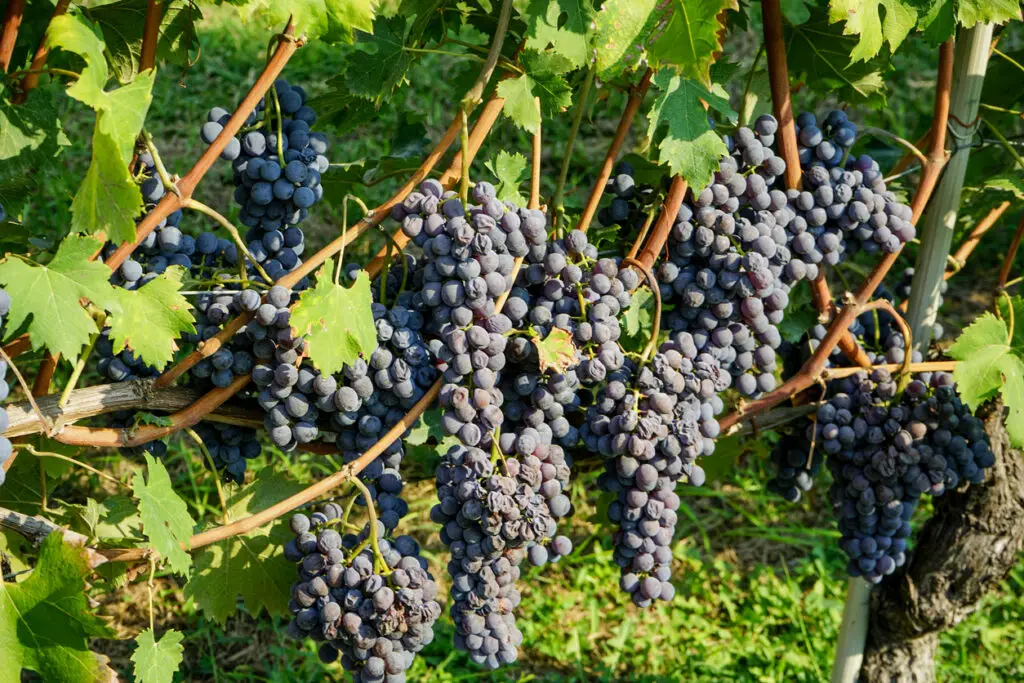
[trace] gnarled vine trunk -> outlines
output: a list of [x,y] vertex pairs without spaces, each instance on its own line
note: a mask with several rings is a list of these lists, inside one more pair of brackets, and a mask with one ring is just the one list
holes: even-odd
[[940,632],[957,624],[973,612],[981,598],[1004,578],[1017,561],[1024,542],[1024,460],[1020,451],[1011,449],[1003,423],[1004,411],[1000,405],[982,411],[997,463],[983,485],[971,486],[965,491],[946,495],[936,500],[934,515],[920,531],[914,552],[904,571],[885,582],[872,594],[869,633],[861,675],[864,682],[923,683],[935,680],[934,660]]

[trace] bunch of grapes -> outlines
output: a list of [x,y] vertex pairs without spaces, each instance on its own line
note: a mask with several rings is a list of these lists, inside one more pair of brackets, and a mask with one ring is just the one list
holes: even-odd
[[438,504],[431,509],[431,519],[441,526],[441,538],[452,554],[448,566],[452,581],[450,613],[456,627],[456,646],[469,652],[473,661],[493,668],[516,661],[522,636],[516,627],[514,611],[521,597],[514,584],[519,577],[519,566],[536,544],[555,538],[556,525],[541,489],[544,480],[542,460],[532,455],[521,459],[493,457],[482,449],[457,445],[445,452],[436,471]]
[[[0,405],[0,486],[5,482],[6,472],[3,467],[4,463],[11,457],[13,450],[10,440],[1,435],[9,425],[9,417],[5,409]],[[0,359],[0,402],[7,400],[10,390],[7,378],[8,367],[6,361]],[[2,319],[6,318],[11,306],[11,297],[4,289],[0,288],[0,327],[2,327]],[[0,222],[5,218],[2,206],[0,206]]]
[[285,546],[286,559],[297,563],[298,581],[293,585],[290,606],[293,617],[287,631],[290,636],[298,639],[309,637],[320,643],[319,656],[326,663],[336,661],[340,654],[342,666],[362,683],[403,683],[417,653],[434,640],[433,626],[442,611],[437,599],[438,589],[415,540],[408,536],[384,538],[381,527],[375,530],[379,538],[375,544],[364,543],[371,529],[367,528],[358,535],[341,533],[334,528],[341,521],[342,511],[336,504],[330,503],[308,517],[300,513],[291,517],[290,528],[297,536]]
[[898,398],[896,381],[882,368],[836,381],[837,393],[817,410],[816,438],[825,452],[834,482],[829,492],[842,536],[841,546],[849,558],[848,571],[875,584],[905,562],[905,552],[911,532],[910,520],[921,494],[939,495],[965,481],[976,483],[984,479],[984,469],[995,463],[982,425],[957,398],[951,375],[932,372],[912,381],[902,396]]
[[675,529],[679,499],[674,487],[683,478],[695,486],[704,484],[704,471],[696,462],[698,457],[712,454],[719,427],[714,415],[724,407],[717,394],[728,387],[729,378],[712,355],[698,352],[689,334],[683,331],[661,346],[648,367],[638,367],[631,361],[609,376],[609,382],[599,391],[595,403],[589,408],[582,434],[585,446],[605,458],[606,470],[599,480],[603,489],[616,494],[616,500],[609,508],[609,518],[618,528],[613,538],[616,562],[622,570],[621,585],[639,607],[647,607],[656,599],[670,600],[674,595],[671,577],[671,541]]
[[674,305],[674,310],[665,316],[664,324],[673,331],[689,331],[698,350],[713,355],[735,378],[733,383],[744,397],[770,391],[775,388],[776,353],[783,339],[777,327],[789,302],[789,282],[807,274],[795,268],[787,242],[786,228],[794,217],[785,193],[772,187],[785,170],[785,162],[771,150],[777,124],[771,116],[762,116],[755,124],[756,131],[740,127],[710,186],[682,205],[668,241],[669,258],[657,271],[663,301]]
[[[310,130],[317,120],[314,110],[306,104],[306,92],[301,88],[279,78],[274,84],[272,93],[262,99],[248,119],[241,135],[230,139],[221,156],[233,164],[236,203],[241,207],[240,221],[250,229],[245,236],[247,248],[255,261],[261,264],[269,277],[275,280],[299,266],[304,248],[304,234],[297,226],[307,217],[309,208],[323,197],[321,177],[329,168],[327,135]],[[199,134],[205,143],[211,144],[221,133],[231,114],[216,106],[209,112]]]
[[822,449],[810,440],[815,426],[809,420],[783,434],[770,453],[775,473],[768,483],[768,489],[789,502],[794,503],[798,502],[803,494],[813,489],[814,479],[820,471],[823,461]]
[[[814,114],[804,112],[797,117],[797,134],[803,178],[803,191],[789,190],[787,196],[796,216],[787,227],[794,261],[802,261],[806,266],[824,263],[836,265],[849,253],[859,251],[893,253],[915,237],[911,209],[902,203],[887,189],[877,163],[868,154],[852,158],[849,151],[856,139],[856,128],[842,109],[829,112],[820,128]],[[791,281],[798,280],[797,273],[788,273]],[[813,269],[808,268],[807,278],[813,279]]]
[[658,193],[654,187],[646,184],[637,184],[634,177],[634,168],[627,162],[620,162],[615,167],[613,176],[607,181],[605,191],[612,195],[610,203],[598,211],[597,216],[599,223],[605,227],[618,225],[632,231],[639,231],[650,213],[657,205]]

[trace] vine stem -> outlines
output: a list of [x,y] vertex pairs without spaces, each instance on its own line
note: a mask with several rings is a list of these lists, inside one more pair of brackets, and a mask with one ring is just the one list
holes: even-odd
[[535,105],[538,111],[538,124],[537,129],[533,136],[532,141],[531,175],[530,194],[528,208],[536,210],[540,208],[540,197],[542,149],[542,117],[540,116],[541,108],[539,97],[535,97]]
[[512,8],[512,0],[502,0],[497,24],[486,60],[474,84],[462,99],[462,108],[468,111],[476,107],[482,100],[485,89],[499,60],[509,24]]
[[156,171],[162,183],[167,189],[176,194],[180,195],[180,192],[176,185],[176,181],[168,172],[163,162],[152,136],[144,127],[141,134],[145,145],[153,160]]
[[377,516],[375,507],[370,490],[358,476],[353,476],[351,480],[353,486],[359,490],[364,499],[367,512],[369,518],[368,531],[368,535],[374,556],[374,564],[377,571],[386,572],[388,568],[383,558],[379,545],[379,530],[377,524]]
[[3,21],[2,29],[0,29],[0,71],[6,73],[10,63],[25,9],[26,4],[25,0],[8,0]]
[[193,428],[188,428],[184,430],[197,445],[208,465],[213,476],[221,508],[222,514],[221,523],[227,523],[228,519],[228,509],[225,496],[216,465],[211,454],[202,439]]
[[89,343],[76,361],[72,374],[68,380],[62,392],[58,403],[58,407],[62,408],[67,404],[69,397],[79,380],[88,360],[91,355],[100,336],[107,317],[105,311],[96,311],[94,317],[98,330],[91,338]]
[[650,267],[632,257],[627,257],[622,260],[623,265],[634,267],[643,274],[654,297],[655,306],[653,327],[650,338],[641,355],[641,364],[645,364],[656,347],[660,334],[660,324],[662,309],[662,302],[659,284]]
[[290,21],[284,32],[279,38],[278,46],[259,77],[224,126],[222,131],[196,162],[186,175],[176,183],[180,194],[168,193],[146,215],[136,227],[136,240],[122,243],[106,262],[110,270],[116,270],[146,238],[162,220],[183,206],[183,201],[189,199],[199,183],[215,162],[229,142],[241,128],[267,90],[273,83],[302,42],[293,37],[294,26]]
[[661,213],[656,223],[651,231],[651,235],[641,251],[637,260],[647,268],[652,268],[660,252],[666,243],[676,219],[688,188],[687,182],[677,175],[672,182],[667,195],[662,205]]
[[607,182],[611,175],[616,160],[635,117],[643,101],[653,76],[653,70],[648,68],[642,76],[638,84],[632,88],[626,105],[606,154],[600,170],[576,228],[586,233],[592,221],[604,192]]
[[17,445],[18,450],[25,450],[37,457],[47,457],[62,460],[82,468],[98,476],[111,482],[121,488],[130,489],[126,484],[111,475],[91,466],[72,457],[57,453],[45,451],[40,451],[30,444],[26,443],[22,443]]
[[33,384],[32,391],[33,396],[39,397],[48,394],[53,375],[61,355],[48,352],[44,357],[39,367]]
[[997,289],[1001,291],[1005,290],[1011,269],[1022,240],[1024,237],[1024,214],[1022,214],[1013,238],[1001,265],[997,282]]
[[463,205],[468,204],[469,188],[470,183],[469,172],[471,161],[469,150],[469,128],[467,106],[460,107],[460,136],[461,148],[463,152],[462,157],[459,195]]
[[139,66],[139,71],[142,72],[155,67],[155,61],[159,38],[159,31],[164,15],[165,3],[158,0],[148,0],[144,24]]
[[[52,423],[48,420],[40,409],[33,394],[19,369],[10,357],[0,348],[0,356],[7,364],[10,370],[13,371],[16,377],[35,413],[41,427],[45,430],[49,431],[52,427]],[[9,469],[11,463],[14,459],[13,455],[5,464],[5,470]]]
[[221,214],[211,207],[192,198],[183,201],[183,208],[194,210],[203,214],[215,220],[229,233],[239,252],[252,263],[258,274],[268,283],[274,281],[253,257],[235,226]]
[[928,160],[924,153],[913,143],[901,137],[883,129],[869,126],[864,126],[859,129],[862,134],[883,138],[894,142],[905,148],[911,155],[919,160],[922,165],[927,164]]
[[951,269],[947,270],[943,277],[947,280],[961,270],[984,234],[992,228],[1010,206],[1010,201],[1004,201],[992,210],[978,223],[951,258]]
[[[29,68],[12,100],[16,104],[21,104],[25,102],[30,91],[34,89],[38,84],[40,74],[48,58],[49,50],[46,41],[46,33],[44,32]],[[53,19],[66,13],[70,0],[58,0],[51,18],[51,24]]]
[[578,98],[565,147],[564,154],[559,174],[549,208],[553,216],[553,226],[557,233],[560,228],[562,218],[564,213],[563,198],[564,187],[572,159],[572,153],[581,123],[586,110],[590,92],[596,73],[596,66],[592,63],[587,70]]

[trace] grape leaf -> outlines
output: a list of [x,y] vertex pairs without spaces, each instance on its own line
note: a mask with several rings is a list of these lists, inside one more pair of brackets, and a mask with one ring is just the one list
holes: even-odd
[[552,370],[559,373],[563,373],[577,361],[577,351],[570,332],[554,326],[543,339],[534,337],[533,341],[538,351],[538,364],[541,372]]
[[[23,105],[15,105],[5,98],[0,98],[0,178],[23,181],[27,171],[37,168],[48,168],[70,143],[63,129],[54,100],[52,88],[37,88]],[[13,203],[5,200],[4,205],[10,214]]]
[[674,66],[684,75],[703,83],[709,83],[708,71],[714,59],[713,55],[721,49],[720,33],[724,27],[718,16],[726,10],[738,10],[737,0],[673,0],[674,11],[668,21],[651,46],[650,53],[655,66]]
[[519,187],[525,178],[528,161],[524,155],[517,153],[511,153],[501,150],[494,159],[486,163],[486,167],[497,179],[496,191],[499,201],[508,201],[521,205],[526,204],[526,198],[519,192]]
[[927,8],[922,8],[917,27],[925,40],[933,45],[938,45],[953,36],[956,27],[955,8],[955,0],[932,0]]
[[106,498],[99,502],[92,498],[87,498],[85,505],[67,504],[69,513],[68,526],[75,530],[87,535],[92,539],[105,540],[142,539],[142,526],[138,511],[138,507],[128,495],[114,495]]
[[407,436],[402,439],[403,444],[417,446],[422,445],[432,438],[436,441],[441,441],[444,437],[444,432],[441,423],[441,410],[440,406],[434,406],[423,413],[413,428],[411,428]]
[[1005,297],[1000,297],[997,302],[999,313],[999,317],[1004,320],[1008,320],[1012,314],[1014,322],[1012,339],[1010,341],[1010,346],[1015,353],[1024,357],[1024,325],[1018,323],[1018,321],[1024,321],[1024,297],[1020,296],[1014,296],[1009,298],[1009,304]]
[[72,202],[72,231],[79,233],[95,234],[103,230],[114,242],[134,241],[135,236],[135,219],[145,208],[139,188],[132,179],[126,160],[119,155],[112,140],[97,129],[93,138],[93,157],[87,172]]
[[638,67],[646,56],[647,43],[655,27],[663,21],[669,9],[669,3],[663,3],[658,0],[606,0],[596,14],[594,34],[595,60],[598,76],[605,80],[613,78],[632,68]]
[[884,105],[885,99],[883,71],[889,68],[889,59],[885,51],[868,61],[853,61],[852,54],[858,44],[857,38],[843,35],[839,24],[829,24],[827,16],[817,11],[812,13],[811,20],[799,26],[786,26],[787,56],[791,79],[804,81],[809,88],[816,92],[831,92],[839,99],[879,107]]
[[0,683],[20,683],[23,668],[37,672],[43,680],[65,683],[93,683],[100,678],[101,662],[88,647],[90,637],[112,638],[115,634],[87,603],[85,578],[90,572],[85,556],[80,549],[65,544],[60,534],[49,534],[43,541],[37,566],[25,581],[18,583],[0,582]]
[[990,177],[986,180],[984,186],[987,189],[993,189],[999,191],[1005,191],[1013,193],[1016,198],[1020,199],[1024,199],[1024,177],[1014,171]]
[[372,32],[375,12],[378,3],[373,0],[251,0],[243,3],[235,1],[243,5],[237,9],[243,18],[256,19],[268,30],[281,31],[290,18],[295,22],[295,35],[303,35],[310,40],[318,40],[331,44],[343,42],[350,43],[355,39],[355,31]]
[[701,192],[718,168],[719,161],[728,151],[723,141],[712,128],[703,102],[728,116],[736,116],[725,99],[710,92],[698,82],[683,78],[668,69],[661,69],[654,76],[653,83],[660,91],[648,114],[649,123],[648,136],[657,142],[659,162],[668,164],[673,175],[681,175],[688,183],[694,195]]
[[564,75],[571,67],[568,61],[557,55],[529,50],[521,54],[521,62],[526,73],[516,78],[503,80],[497,85],[497,94],[505,100],[503,111],[514,123],[530,133],[536,133],[541,123],[541,112],[538,108],[535,98],[540,98],[541,109],[550,113],[562,111],[572,103],[572,90],[566,81]]
[[290,325],[306,338],[308,354],[315,367],[323,373],[334,374],[361,357],[368,358],[377,347],[377,339],[371,305],[373,301],[368,273],[360,271],[354,283],[348,289],[333,282],[333,260],[329,259],[318,271],[316,285],[302,292],[292,312]]
[[1001,366],[1006,356],[1012,354],[1012,350],[1008,343],[1008,331],[1006,323],[990,312],[986,312],[965,329],[949,349],[949,355],[959,361],[953,374],[962,400],[973,410],[997,393],[1003,384]]
[[[106,49],[105,53],[108,64],[117,79],[123,83],[131,81],[138,75],[144,24],[148,0],[120,0],[96,7],[83,7],[82,12],[100,29]],[[160,26],[157,50],[157,59],[185,68],[189,66],[191,61],[190,51],[200,46],[194,25],[203,18],[197,3],[186,0],[174,0],[166,4]]]
[[[271,616],[288,614],[288,604],[295,575],[295,567],[285,559],[280,551],[284,544],[293,537],[286,524],[275,522],[242,535],[232,537],[200,549],[196,555],[195,570],[185,589],[185,594],[212,618],[222,623],[237,610],[237,596],[242,596],[249,613],[255,615],[263,607]],[[268,470],[262,470],[256,479],[228,499],[227,522],[233,522],[260,511],[297,493],[302,486]]]
[[[859,36],[859,40],[851,53],[851,61],[866,61],[877,55],[885,42],[889,43],[891,51],[895,51],[917,23],[918,15],[915,8],[906,4],[901,0],[831,0],[829,10],[829,19],[832,23],[845,21],[843,35]],[[879,7],[884,8],[885,13],[884,20],[880,17]]]
[[543,51],[550,47],[553,52],[565,57],[574,68],[582,66],[587,59],[588,53],[589,32],[595,15],[593,3],[585,0],[517,0],[514,5],[527,25],[526,38],[526,48]]
[[1022,20],[1019,0],[959,0],[957,10],[957,18],[960,25],[967,28],[983,22],[1001,24],[1015,20]]
[[783,15],[788,22],[794,25],[800,25],[808,21],[811,16],[811,11],[808,5],[813,4],[817,0],[781,0],[781,10]]
[[120,310],[107,319],[115,353],[119,353],[126,347],[130,348],[147,364],[163,369],[173,358],[174,352],[177,348],[176,339],[184,332],[195,332],[194,319],[189,301],[179,293],[185,271],[181,267],[173,266],[138,289],[131,291],[115,287]]
[[401,84],[412,61],[412,54],[405,49],[406,20],[401,15],[389,18],[379,17],[375,20],[372,35],[364,35],[358,44],[362,49],[352,51],[347,60],[345,76],[348,89],[353,95],[360,96],[373,101],[377,107],[393,93],[396,87]]
[[135,679],[139,683],[171,683],[183,658],[184,649],[181,644],[184,637],[182,633],[172,629],[165,632],[162,638],[157,642],[153,630],[149,629],[137,635],[136,641],[137,647],[131,657]]
[[999,369],[1003,379],[1003,384],[1000,391],[1002,399],[1009,411],[1005,423],[1007,431],[1013,445],[1018,446],[1024,445],[1024,361],[1016,355],[1007,355],[1002,357],[999,363]]
[[170,569],[187,577],[193,560],[187,549],[195,524],[188,511],[186,503],[174,491],[168,474],[163,464],[147,453],[145,456],[149,481],[144,480],[141,471],[135,474],[132,481],[133,493],[139,501],[139,511],[145,534],[153,548],[166,558]]
[[98,330],[94,320],[79,304],[79,299],[84,298],[107,310],[116,305],[114,289],[109,283],[110,270],[102,263],[88,260],[101,246],[93,239],[71,235],[62,241],[53,260],[45,266],[36,264],[30,265],[21,259],[9,256],[0,266],[0,281],[6,288],[12,299],[7,328],[8,339],[31,316],[28,332],[34,349],[46,348],[67,358],[76,358],[81,349]]

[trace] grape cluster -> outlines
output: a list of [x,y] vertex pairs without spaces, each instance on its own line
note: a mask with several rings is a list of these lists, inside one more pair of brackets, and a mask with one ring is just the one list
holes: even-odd
[[582,435],[585,446],[605,457],[606,469],[599,481],[603,489],[616,494],[616,500],[609,508],[609,520],[618,526],[613,538],[615,560],[622,570],[621,585],[639,607],[647,607],[656,599],[670,600],[675,595],[671,579],[671,545],[680,501],[674,487],[683,478],[695,486],[704,484],[704,471],[696,462],[698,457],[712,454],[719,427],[714,415],[724,407],[717,394],[729,386],[729,378],[712,355],[698,352],[689,333],[681,332],[661,346],[648,367],[637,367],[631,360],[620,370],[613,372],[588,411]]
[[[11,457],[13,450],[10,440],[1,435],[9,425],[9,417],[5,409],[0,405],[0,486],[5,482],[6,472],[3,467],[4,463]],[[8,367],[5,360],[0,360],[0,402],[7,400],[10,390],[7,378]],[[10,295],[4,289],[0,288],[0,322],[9,313],[11,305]],[[4,214],[2,206],[0,206],[0,222],[4,221]]]
[[746,397],[775,388],[776,353],[782,341],[778,327],[789,301],[789,282],[807,274],[795,268],[788,245],[786,228],[794,217],[785,193],[772,187],[785,170],[785,162],[770,149],[777,125],[771,116],[762,116],[755,124],[755,131],[740,127],[731,143],[731,153],[723,157],[711,184],[695,197],[691,196],[681,207],[669,238],[669,258],[657,270],[663,301],[673,304],[675,309],[666,315],[664,322],[670,330],[690,332],[698,350],[713,355],[735,378],[733,384]]
[[223,471],[228,479],[238,484],[243,484],[247,461],[257,457],[263,452],[256,430],[247,428],[202,421],[196,426],[195,431],[202,441],[208,452],[213,466],[218,472]]
[[[275,281],[300,265],[304,246],[303,232],[296,226],[307,217],[309,208],[323,197],[321,175],[328,170],[329,161],[326,156],[328,141],[326,135],[310,130],[317,120],[314,110],[306,104],[306,92],[301,88],[279,78],[274,84],[272,96],[263,98],[246,122],[245,133],[230,139],[221,156],[233,164],[236,203],[241,207],[239,220],[250,229],[245,236],[247,247],[254,260],[262,265],[267,274]],[[221,132],[231,115],[226,110],[216,107],[211,109],[199,133],[203,141],[210,145]]]
[[797,135],[803,178],[803,191],[789,190],[787,196],[796,216],[787,226],[794,262],[802,262],[808,270],[807,277],[813,279],[813,273],[821,262],[836,265],[846,254],[858,251],[893,253],[915,237],[911,209],[902,203],[887,189],[877,162],[867,155],[852,157],[849,152],[856,139],[857,129],[843,110],[829,112],[820,128],[814,114],[804,112],[797,119]]
[[772,448],[771,455],[774,473],[768,484],[768,490],[780,496],[788,502],[797,503],[803,494],[813,489],[814,479],[820,471],[823,461],[822,449],[812,442],[808,431],[814,431],[813,423],[806,421],[806,429],[798,427],[783,434],[779,441]]
[[604,228],[617,225],[632,230],[639,230],[647,219],[648,215],[657,204],[658,193],[654,187],[646,184],[637,184],[634,177],[635,172],[633,166],[627,162],[620,162],[615,167],[613,176],[607,181],[605,191],[612,196],[610,203],[598,211],[597,216],[599,222]]
[[897,396],[897,383],[886,370],[878,369],[835,381],[837,393],[818,409],[816,438],[825,452],[834,481],[829,493],[842,535],[841,546],[849,558],[848,571],[875,584],[905,562],[907,543],[911,533],[910,520],[921,494],[939,495],[963,481],[978,483],[995,461],[982,425],[957,398],[951,375],[944,373],[926,374],[911,381],[901,398]]
[[[441,526],[441,538],[452,554],[448,566],[452,581],[450,613],[456,627],[456,647],[468,651],[473,661],[493,668],[516,661],[522,635],[515,625],[514,611],[521,598],[515,584],[520,572],[519,566],[536,545],[555,538],[556,523],[541,488],[544,482],[544,462],[532,455],[519,459],[493,456],[478,448],[455,445],[442,456],[436,472],[438,504],[431,509],[431,519]],[[556,554],[572,551],[562,546],[568,539],[560,538],[552,543]],[[539,563],[544,551],[533,551]]]
[[293,638],[309,637],[320,643],[319,656],[326,663],[336,661],[340,654],[342,666],[360,683],[403,683],[417,653],[433,641],[433,626],[442,611],[437,599],[438,589],[415,540],[408,536],[383,538],[383,529],[377,528],[379,556],[372,544],[365,544],[369,528],[358,534],[342,534],[334,528],[341,519],[342,511],[336,504],[330,503],[311,515],[297,514],[290,519],[290,528],[297,536],[285,546],[285,558],[297,563],[298,581],[293,585],[290,606],[293,617],[286,632]]

